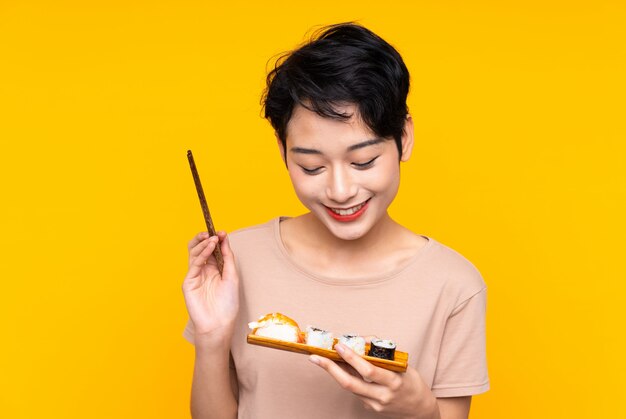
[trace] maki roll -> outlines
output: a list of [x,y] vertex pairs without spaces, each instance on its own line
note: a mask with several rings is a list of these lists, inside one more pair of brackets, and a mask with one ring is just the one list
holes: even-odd
[[369,351],[368,356],[384,359],[390,360],[394,360],[396,345],[393,341],[389,340],[379,339],[372,339],[371,342]]
[[325,349],[332,349],[334,341],[332,333],[328,331],[311,326],[308,326],[306,330],[306,344],[308,345]]
[[365,354],[365,339],[362,337],[355,334],[342,334],[339,339],[339,343],[341,343],[352,349],[353,351],[362,356]]

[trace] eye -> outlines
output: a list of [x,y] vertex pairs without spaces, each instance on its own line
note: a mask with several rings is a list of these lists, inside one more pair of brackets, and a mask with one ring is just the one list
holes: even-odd
[[319,167],[311,169],[306,168],[302,166],[300,166],[304,173],[310,175],[316,175],[320,173],[323,167]]
[[362,163],[352,163],[352,165],[356,168],[360,170],[367,169],[373,166],[373,165],[375,161],[379,156],[377,156],[372,159],[366,162]]

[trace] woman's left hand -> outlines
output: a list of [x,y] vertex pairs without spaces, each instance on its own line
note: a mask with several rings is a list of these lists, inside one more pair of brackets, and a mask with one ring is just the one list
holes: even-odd
[[342,388],[353,393],[361,399],[366,409],[381,413],[386,416],[398,418],[433,419],[440,417],[437,401],[416,370],[409,367],[405,373],[397,373],[377,367],[365,360],[345,345],[337,344],[334,348],[350,366],[341,366],[327,358],[311,355],[309,359],[314,363],[328,372]]

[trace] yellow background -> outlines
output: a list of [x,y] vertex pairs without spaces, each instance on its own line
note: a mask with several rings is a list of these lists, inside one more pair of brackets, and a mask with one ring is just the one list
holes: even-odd
[[259,101],[268,58],[300,43],[311,26],[356,19],[390,41],[402,53],[413,76],[409,105],[416,123],[417,144],[413,159],[403,166],[402,189],[390,212],[414,231],[427,234],[465,254],[481,271],[489,287],[488,354],[492,390],[473,399],[472,418],[626,418],[624,345],[626,169],[626,83],[626,7],[622,1],[330,1],[213,2],[187,1],[1,1],[0,8],[0,153],[1,208],[0,321],[0,418],[186,418],[194,351],[180,336],[187,317],[180,288],[186,269],[186,242],[204,225],[184,152],[193,149],[218,228],[230,230],[301,212],[279,158],[269,124],[260,117]]

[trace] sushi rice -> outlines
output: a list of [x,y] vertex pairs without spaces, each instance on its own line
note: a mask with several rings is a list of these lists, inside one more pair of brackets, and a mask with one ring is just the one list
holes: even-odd
[[353,351],[362,356],[365,354],[365,339],[362,337],[352,333],[347,334],[340,335],[339,342],[352,349]]
[[331,350],[333,346],[334,341],[332,332],[331,332],[311,326],[308,326],[306,330],[306,344],[312,346]]

